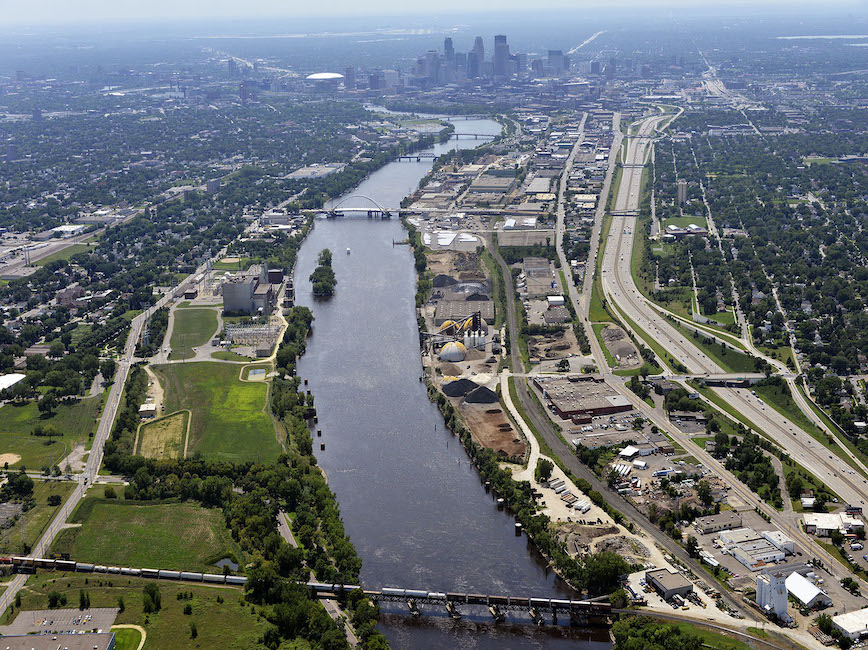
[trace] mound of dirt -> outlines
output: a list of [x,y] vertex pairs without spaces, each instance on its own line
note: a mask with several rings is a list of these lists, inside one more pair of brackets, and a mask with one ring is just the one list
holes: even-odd
[[604,341],[617,341],[624,338],[625,334],[621,328],[610,326],[605,327],[601,334]]
[[499,399],[496,393],[484,386],[480,386],[466,395],[465,401],[469,403],[476,403],[485,404],[498,403]]
[[450,276],[445,274],[439,274],[433,278],[432,283],[433,288],[439,288],[449,286],[456,284],[458,281]]
[[462,372],[461,368],[460,368],[454,364],[447,363],[440,366],[441,371],[444,376],[459,376]]
[[458,379],[442,386],[442,389],[445,394],[450,397],[458,397],[466,395],[479,388],[478,384],[468,379]]
[[466,353],[465,360],[468,361],[476,361],[481,360],[485,358],[485,353],[482,351],[474,349],[468,349]]

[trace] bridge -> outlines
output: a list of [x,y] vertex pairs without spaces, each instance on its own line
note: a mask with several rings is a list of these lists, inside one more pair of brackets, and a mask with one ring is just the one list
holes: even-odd
[[477,133],[454,132],[450,135],[453,137],[473,137],[474,139],[483,138],[494,138],[494,136],[489,134]]
[[[544,624],[544,614],[550,615],[555,624],[559,615],[585,624],[596,623],[606,625],[612,610],[611,604],[605,601],[561,599],[505,595],[492,595],[426,591],[428,590],[395,588],[365,589],[359,585],[332,584],[315,582],[300,582],[313,598],[331,600],[355,590],[362,590],[371,601],[400,603],[406,607],[408,613],[415,617],[421,615],[423,607],[443,609],[455,620],[462,616],[461,608],[485,606],[495,622],[504,620],[506,611],[527,613],[539,625]],[[15,573],[34,574],[39,570],[49,570],[77,573],[94,573],[179,582],[219,584],[242,587],[247,583],[247,577],[243,576],[148,568],[119,567],[72,561],[66,555],[56,558],[26,557],[22,556],[0,557],[0,565],[10,566]]]
[[[393,213],[399,212],[397,209],[387,209],[374,199],[368,196],[359,194],[355,194],[343,198],[336,204],[325,211],[328,218],[332,218],[352,216],[366,216],[369,218],[390,219]],[[362,208],[358,207],[344,207],[345,204],[354,199],[362,199],[371,205],[371,207]]]
[[411,161],[420,162],[424,159],[437,160],[438,157],[432,152],[419,152],[421,153],[413,154],[399,155],[396,160],[400,162],[401,161]]

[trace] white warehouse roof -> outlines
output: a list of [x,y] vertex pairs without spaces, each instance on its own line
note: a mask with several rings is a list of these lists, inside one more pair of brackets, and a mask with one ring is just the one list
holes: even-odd
[[833,624],[852,640],[857,640],[868,633],[868,609],[861,609],[832,617]]
[[24,379],[25,379],[26,375],[21,373],[12,373],[10,374],[0,375],[0,390],[4,390],[14,385]]
[[818,597],[831,603],[831,601],[826,594],[806,578],[800,574],[795,572],[786,578],[786,586],[789,593],[795,598],[803,604],[807,606],[812,606],[818,601]]

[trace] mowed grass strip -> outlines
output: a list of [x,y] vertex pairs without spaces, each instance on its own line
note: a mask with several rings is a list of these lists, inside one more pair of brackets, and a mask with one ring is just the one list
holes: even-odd
[[110,565],[210,572],[219,572],[213,563],[224,557],[239,559],[239,549],[225,525],[220,509],[208,509],[191,502],[171,503],[152,503],[88,497],[77,507],[70,521],[82,526],[63,530],[55,541],[53,552],[70,554],[75,560]]
[[193,348],[206,344],[217,331],[217,312],[211,309],[186,308],[181,310],[177,309],[174,312],[174,321],[170,343],[171,348],[170,359],[188,359],[194,356]]
[[[45,465],[59,464],[70,453],[77,442],[86,442],[90,433],[95,430],[103,398],[100,394],[91,398],[60,402],[52,415],[46,417],[39,412],[35,401],[20,404],[10,403],[0,408],[0,454],[13,453],[21,456],[21,461],[10,466],[38,469]],[[54,427],[63,436],[41,437],[29,435],[38,425]]]
[[267,382],[243,382],[239,380],[239,371],[237,365],[212,362],[195,362],[151,367],[161,378],[165,390],[167,411],[171,412],[188,409],[192,412],[187,456],[198,454],[206,458],[241,462],[249,460],[267,462],[276,458],[282,451],[276,437],[273,421],[265,411],[268,391]]
[[147,458],[178,458],[183,457],[184,443],[189,415],[185,410],[142,425],[139,432],[139,442],[136,453]]
[[[90,595],[91,607],[117,607],[119,598],[123,599],[125,607],[116,620],[116,624],[138,624],[146,629],[147,637],[145,648],[181,650],[211,648],[238,650],[262,647],[259,641],[270,625],[261,615],[258,608],[243,605],[243,590],[232,588],[159,581],[162,607],[158,613],[147,615],[143,612],[143,587],[156,581],[115,575],[106,575],[42,572],[30,577],[21,593],[21,607],[8,608],[0,622],[7,625],[21,610],[48,609],[48,596],[53,590],[66,595],[69,606],[76,607],[81,589]],[[195,623],[198,634],[196,639],[191,638],[190,623]],[[178,593],[193,594],[193,599],[177,599]],[[190,615],[183,614],[186,604],[191,604],[192,611]]]

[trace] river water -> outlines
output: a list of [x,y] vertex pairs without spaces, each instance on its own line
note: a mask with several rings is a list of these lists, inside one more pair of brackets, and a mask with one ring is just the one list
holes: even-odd
[[[438,591],[567,597],[572,593],[547,567],[525,536],[515,537],[512,516],[497,509],[457,439],[446,430],[440,412],[428,400],[424,384],[419,381],[422,371],[415,308],[415,271],[409,246],[392,244],[407,237],[398,219],[382,221],[363,219],[319,220],[300,250],[295,276],[297,302],[314,310],[313,334],[297,369],[313,391],[323,438],[314,440],[317,458],[338,498],[346,529],[363,560],[362,581],[366,586],[411,588]],[[610,648],[607,632],[548,625],[538,629],[512,614],[504,624],[494,626],[486,612],[469,612],[457,623],[441,612],[427,612],[415,620],[384,604],[380,627],[395,648]],[[396,208],[431,168],[431,161],[394,162],[374,173],[349,194],[372,197],[386,208]],[[324,248],[330,248],[338,284],[335,295],[327,301],[314,300],[307,278],[316,266],[316,255]],[[461,120],[456,125],[460,132],[498,134],[501,126],[491,120]],[[473,148],[480,140],[456,139],[431,149],[437,155],[457,146]],[[352,199],[344,205],[366,207],[365,199]]]

